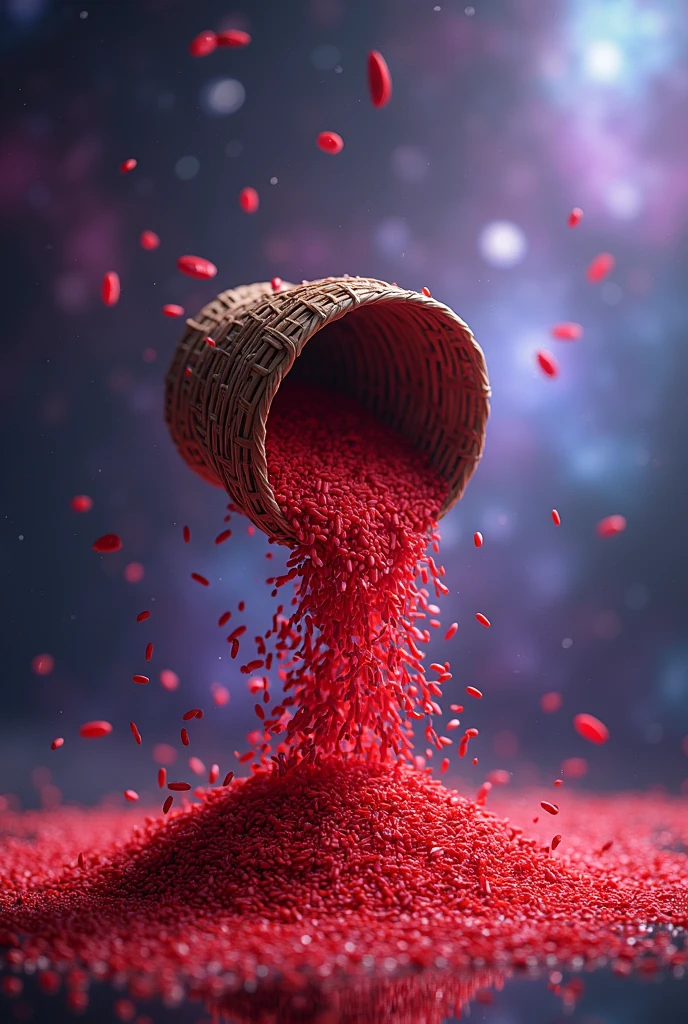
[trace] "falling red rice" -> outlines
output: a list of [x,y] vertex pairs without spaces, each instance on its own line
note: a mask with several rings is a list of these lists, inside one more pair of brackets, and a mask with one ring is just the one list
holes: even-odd
[[536,355],[537,362],[544,374],[552,378],[558,377],[559,372],[559,367],[553,355],[545,350],[539,350]]
[[204,30],[197,35],[191,42],[189,46],[189,53],[194,57],[198,58],[207,56],[214,52],[218,45],[218,39],[216,34],[210,30]]
[[156,250],[160,244],[160,238],[156,233],[150,230],[144,230],[141,234],[139,240],[140,245],[144,250],[151,251]]
[[318,147],[323,151],[331,155],[335,155],[340,153],[344,146],[344,141],[340,135],[331,131],[323,131],[318,135],[317,140]]
[[374,107],[382,108],[390,101],[392,94],[392,80],[388,65],[380,51],[369,51],[367,63],[368,84],[370,97]]
[[120,537],[116,534],[105,534],[96,540],[92,545],[92,549],[99,553],[113,553],[122,549],[123,545]]
[[602,281],[611,273],[615,266],[615,259],[613,255],[609,253],[601,253],[594,258],[589,265],[586,272],[586,276],[589,283],[596,284]]
[[201,257],[193,255],[185,255],[178,258],[177,263],[178,270],[188,276],[196,279],[205,280],[214,278],[217,273],[217,267],[211,262]]
[[563,322],[557,324],[552,327],[551,332],[553,338],[563,341],[575,341],[580,339],[583,335],[583,329],[580,324],[573,322]]
[[552,691],[542,695],[540,699],[540,706],[545,713],[554,713],[561,707],[563,698],[561,694],[557,691]]
[[73,511],[81,513],[85,513],[91,510],[93,506],[93,500],[90,496],[84,495],[76,495],[71,500],[70,505]]
[[172,692],[179,687],[179,676],[173,671],[169,669],[162,669],[159,676],[162,685],[165,689]]
[[607,742],[609,738],[609,731],[605,724],[597,718],[589,714],[582,713],[576,715],[573,720],[574,728],[582,737],[590,742],[597,744],[603,744]]
[[599,521],[596,528],[598,536],[605,538],[611,537],[617,535],[625,530],[627,523],[625,517],[621,515],[615,514],[607,517]]
[[81,737],[86,738],[101,738],[111,733],[113,728],[110,722],[103,720],[95,720],[83,724],[80,728],[79,732]]
[[251,36],[247,32],[235,29],[217,33],[216,39],[218,47],[231,48],[242,48],[248,46],[251,42]]
[[107,306],[113,306],[118,303],[120,296],[120,282],[119,275],[113,271],[105,273],[101,283],[101,295],[103,303]]
[[260,198],[258,192],[253,187],[243,187],[239,194],[239,204],[240,208],[244,213],[253,214],[258,211],[260,203]]

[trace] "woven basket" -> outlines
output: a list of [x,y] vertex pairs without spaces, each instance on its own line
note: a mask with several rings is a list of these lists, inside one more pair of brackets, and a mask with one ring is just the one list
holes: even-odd
[[409,439],[449,483],[449,493],[440,515],[445,514],[460,498],[482,454],[490,391],[483,354],[468,327],[451,309],[429,297],[375,280],[345,276],[283,287],[275,294],[268,282],[225,291],[203,308],[196,318],[186,320],[188,329],[178,344],[166,380],[166,419],[175,443],[187,464],[206,480],[222,488],[261,530],[281,543],[294,544],[293,533],[277,505],[269,479],[266,458],[266,428],[271,402],[283,379],[293,369],[299,378],[355,396],[371,413]]

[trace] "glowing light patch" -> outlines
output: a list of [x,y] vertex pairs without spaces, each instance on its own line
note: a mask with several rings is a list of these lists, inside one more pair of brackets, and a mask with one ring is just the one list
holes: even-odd
[[509,268],[521,263],[525,257],[528,246],[526,235],[518,225],[507,221],[495,221],[488,224],[482,231],[479,237],[478,244],[479,250],[484,260],[491,265],[500,268]]
[[586,73],[593,80],[604,82],[616,81],[623,70],[624,58],[617,45],[609,41],[594,41],[586,50],[584,61]]

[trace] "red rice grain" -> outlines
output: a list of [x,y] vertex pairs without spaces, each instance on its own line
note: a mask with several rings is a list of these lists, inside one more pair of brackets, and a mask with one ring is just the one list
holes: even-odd
[[615,259],[611,253],[601,253],[592,260],[587,269],[586,274],[588,282],[594,284],[599,283],[607,277],[611,273],[615,266]]
[[251,43],[251,36],[247,32],[235,29],[217,33],[216,39],[218,47],[229,48],[241,48],[245,47]]
[[218,39],[216,34],[210,30],[204,30],[193,39],[189,45],[189,53],[194,57],[198,58],[207,56],[214,52],[218,45]]
[[93,500],[90,496],[84,495],[75,495],[70,502],[70,506],[73,511],[81,513],[85,513],[91,510],[93,506]]
[[185,255],[178,258],[177,263],[177,267],[179,271],[190,277],[201,280],[206,280],[214,278],[217,273],[217,267],[211,262],[201,257],[193,255]]
[[369,93],[373,106],[379,109],[385,106],[390,101],[392,94],[392,78],[386,60],[379,51],[370,51],[367,60],[367,69]]
[[590,742],[597,744],[603,744],[607,742],[609,738],[609,731],[605,724],[597,718],[589,714],[582,713],[576,715],[573,721],[575,729],[582,737]]
[[344,146],[344,141],[340,135],[331,131],[323,131],[318,135],[317,140],[318,147],[323,151],[331,155],[335,155],[340,153]]
[[150,230],[144,230],[141,234],[139,240],[140,245],[144,250],[151,251],[156,250],[160,244],[160,238],[156,233]]
[[123,545],[120,537],[115,534],[105,534],[96,540],[92,545],[92,549],[99,553],[113,553],[122,549]]
[[558,340],[565,341],[575,341],[580,339],[583,335],[583,329],[580,324],[573,322],[562,322],[553,326],[551,330],[552,337]]
[[101,296],[103,303],[107,306],[113,306],[118,303],[120,296],[120,282],[119,275],[113,271],[105,273],[101,283]]
[[559,367],[557,362],[552,354],[545,350],[539,350],[536,354],[537,363],[546,376],[553,378],[558,377],[559,371]]
[[253,187],[243,187],[239,194],[239,205],[241,210],[248,214],[253,214],[258,211],[260,203],[260,198],[258,193]]
[[625,530],[627,523],[625,518],[621,515],[616,514],[607,517],[599,521],[596,528],[598,536],[605,538],[611,537],[617,535]]
[[159,676],[162,685],[165,689],[171,692],[176,690],[179,686],[179,676],[173,671],[169,669],[162,669]]
[[110,722],[103,720],[95,720],[83,724],[79,730],[80,736],[84,738],[101,738],[111,733],[113,728]]

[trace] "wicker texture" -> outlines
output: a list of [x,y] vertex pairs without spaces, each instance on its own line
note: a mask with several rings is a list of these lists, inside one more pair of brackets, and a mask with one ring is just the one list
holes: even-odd
[[206,480],[223,488],[258,527],[281,543],[294,544],[293,535],[276,502],[268,477],[265,447],[266,429],[271,402],[284,377],[293,369],[295,376],[354,396],[378,418],[402,434],[427,455],[435,468],[449,483],[449,493],[441,514],[446,513],[460,498],[482,454],[490,393],[484,357],[469,328],[451,309],[429,297],[378,280],[345,277],[309,282],[274,293],[268,282],[225,291],[187,322],[187,330],[178,345],[166,378],[166,421],[183,459]]

